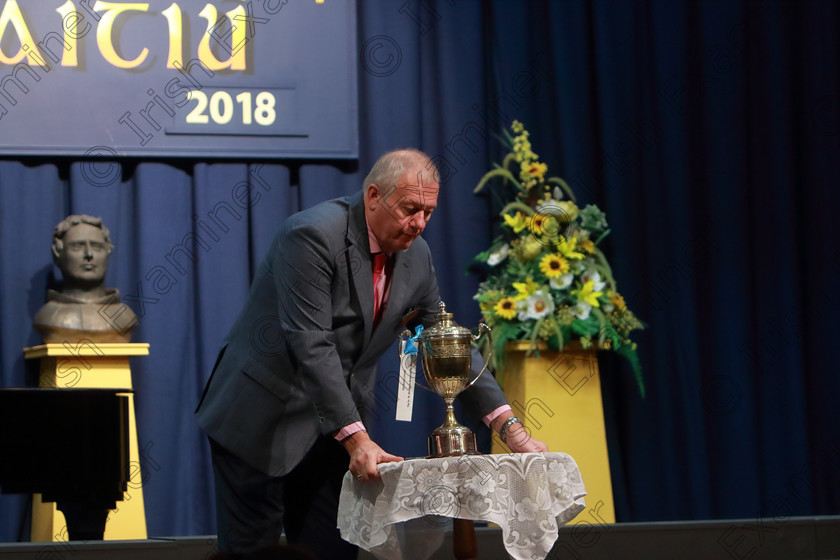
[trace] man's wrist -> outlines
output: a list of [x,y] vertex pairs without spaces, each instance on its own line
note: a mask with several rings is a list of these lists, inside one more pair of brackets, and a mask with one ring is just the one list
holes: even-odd
[[499,430],[499,436],[503,443],[507,444],[507,434],[511,427],[517,423],[521,423],[521,419],[515,416],[511,416],[502,424]]
[[496,417],[491,423],[489,427],[497,434],[504,422],[515,415],[512,410],[507,410]]
[[349,437],[355,433],[362,431],[366,431],[366,429],[362,422],[358,421],[343,427],[342,429],[335,433],[334,437],[337,441],[342,442]]
[[370,438],[365,430],[360,430],[343,439],[340,443],[344,446],[348,453],[352,455],[353,451],[365,442],[371,441]]
[[512,410],[509,404],[505,404],[497,408],[490,413],[483,417],[483,421],[488,427],[492,427],[494,421],[505,413],[509,411],[513,415]]

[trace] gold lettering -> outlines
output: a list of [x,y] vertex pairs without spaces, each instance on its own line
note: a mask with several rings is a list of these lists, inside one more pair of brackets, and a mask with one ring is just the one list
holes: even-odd
[[[0,47],[0,63],[11,65],[18,64],[25,56],[29,65],[45,66],[45,62],[40,54],[27,26],[16,0],[7,0],[1,15],[0,16],[0,41],[4,36],[10,22],[11,23],[20,41],[20,46],[17,53],[10,57],[5,54]],[[36,62],[32,63],[34,57]]]
[[105,12],[99,22],[97,29],[97,42],[100,52],[107,61],[118,68],[134,68],[142,64],[148,54],[148,48],[144,47],[141,53],[133,60],[129,61],[122,58],[116,51],[113,44],[112,30],[116,17],[124,11],[147,11],[149,5],[145,3],[114,3],[97,0],[93,9],[97,12],[101,11]]
[[77,54],[78,23],[79,15],[72,0],[67,0],[63,5],[56,9],[56,10],[62,18],[65,44],[69,47],[64,49],[61,61],[62,66],[76,67],[78,65]]
[[170,7],[161,12],[168,20],[169,36],[169,52],[167,62],[167,68],[176,68],[175,63],[184,60],[183,54],[182,37],[182,16],[180,8],[177,4],[173,2]]
[[199,60],[211,70],[215,71],[227,68],[234,70],[246,70],[245,44],[249,41],[246,36],[245,17],[246,12],[243,7],[239,6],[225,14],[230,23],[231,29],[228,34],[221,36],[221,40],[230,35],[230,55],[227,61],[221,61],[214,55],[210,47],[210,41],[211,37],[220,42],[219,30],[221,23],[217,21],[217,12],[215,7],[208,3],[198,15],[208,20],[207,29],[199,44],[198,50]]

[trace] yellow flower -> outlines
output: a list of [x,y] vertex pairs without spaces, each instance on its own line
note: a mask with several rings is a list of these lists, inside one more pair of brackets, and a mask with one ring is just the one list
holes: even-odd
[[500,290],[489,289],[482,293],[480,292],[475,295],[474,299],[478,301],[481,311],[486,314],[493,310],[498,300],[504,297],[504,293]]
[[507,214],[503,214],[505,224],[513,229],[515,233],[521,232],[528,224],[528,220],[522,212],[517,211],[515,215],[511,217],[511,216]]
[[516,137],[514,141],[514,151],[518,153],[523,155],[527,154],[531,152],[531,144],[528,138],[528,132],[523,132],[520,136]]
[[522,161],[520,167],[520,177],[523,181],[527,181],[534,179],[542,180],[547,170],[547,165],[543,163],[535,161],[534,162]]
[[516,296],[514,296],[514,300],[521,300],[526,298],[530,295],[536,292],[536,291],[539,286],[536,282],[533,281],[531,276],[527,276],[525,283],[519,282],[514,282],[512,285],[518,292]]
[[496,314],[504,319],[513,319],[516,315],[516,304],[514,299],[510,297],[505,297],[498,302],[495,307],[494,310]]
[[524,130],[524,126],[520,121],[516,120],[515,119],[512,123],[511,127],[514,132],[518,134],[522,133]]
[[597,298],[604,294],[603,292],[594,290],[594,280],[589,280],[579,289],[571,292],[579,301],[584,302],[594,307],[600,307]]
[[559,201],[558,204],[560,208],[561,212],[560,220],[564,222],[569,222],[573,221],[577,218],[579,213],[579,209],[575,203],[571,201]]
[[627,307],[624,298],[619,293],[614,293],[610,298],[610,303],[614,304],[617,309],[622,310]]
[[541,271],[549,278],[558,278],[569,271],[569,266],[568,261],[559,254],[548,254],[543,257],[539,265]]
[[549,214],[548,214],[538,212],[532,215],[529,226],[530,232],[536,237],[543,237],[552,239],[556,236],[560,229],[559,225],[555,217]]
[[567,240],[564,236],[559,236],[559,239],[555,242],[558,252],[566,258],[569,259],[581,259],[585,256],[582,253],[575,251],[577,243],[577,238],[573,237]]
[[581,249],[587,253],[592,254],[596,253],[595,252],[595,247],[594,242],[588,239],[581,242]]
[[513,140],[513,151],[516,161],[522,164],[535,160],[539,157],[532,151],[530,142],[528,139],[529,133],[524,130]]
[[546,246],[533,236],[529,235],[519,246],[520,254],[523,260],[532,260],[538,257],[542,252],[545,247]]

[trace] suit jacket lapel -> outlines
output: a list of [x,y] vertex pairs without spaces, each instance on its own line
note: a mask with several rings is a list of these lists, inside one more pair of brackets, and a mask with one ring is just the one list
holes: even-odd
[[373,323],[373,295],[372,260],[364,211],[364,201],[361,191],[351,197],[348,215],[348,224],[346,240],[348,261],[353,278],[353,285],[359,302],[364,323],[364,338],[362,348],[367,348],[370,341]]

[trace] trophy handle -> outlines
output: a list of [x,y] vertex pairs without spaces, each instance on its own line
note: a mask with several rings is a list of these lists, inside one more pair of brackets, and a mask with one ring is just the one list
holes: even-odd
[[489,361],[491,360],[493,352],[493,341],[490,327],[483,323],[479,323],[478,328],[480,334],[472,336],[473,341],[478,341],[482,335],[486,335],[489,339],[489,349],[488,354],[485,360],[484,366],[477,376],[464,388],[466,389],[473,385],[487,369]]
[[[410,330],[406,329],[401,333],[399,338],[400,342],[404,341],[405,339],[410,338],[412,334]],[[414,384],[421,388],[431,392],[436,393],[433,389],[418,382],[415,374]],[[417,358],[419,359],[419,350]]]

